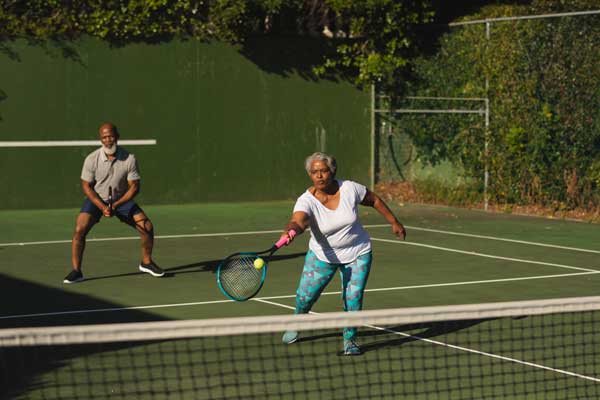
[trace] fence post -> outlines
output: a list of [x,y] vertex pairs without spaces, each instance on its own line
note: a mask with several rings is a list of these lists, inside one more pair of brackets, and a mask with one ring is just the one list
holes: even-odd
[[375,90],[375,85],[373,82],[371,85],[371,130],[370,134],[371,150],[370,159],[371,157],[370,178],[370,190],[374,192],[376,181],[376,153],[377,149],[375,148],[376,144],[375,135],[376,135],[375,120],[376,97]]

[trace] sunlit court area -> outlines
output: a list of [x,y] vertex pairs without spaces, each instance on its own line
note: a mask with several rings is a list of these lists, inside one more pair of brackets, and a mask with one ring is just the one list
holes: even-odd
[[[361,326],[358,335],[365,350],[364,355],[347,361],[340,355],[339,330],[319,326],[288,347],[280,342],[281,330],[244,335],[233,340],[229,336],[170,340],[60,346],[52,353],[59,358],[46,361],[27,348],[3,350],[4,360],[19,363],[38,361],[21,373],[17,382],[33,389],[33,397],[79,397],[100,390],[149,394],[156,390],[182,391],[192,398],[210,397],[208,392],[233,397],[277,393],[280,384],[275,378],[282,371],[291,386],[281,389],[284,397],[302,389],[316,394],[325,389],[334,397],[345,390],[344,371],[348,367],[379,383],[382,397],[393,397],[411,385],[416,396],[444,391],[470,393],[459,383],[472,379],[479,384],[472,392],[497,396],[551,388],[558,393],[588,393],[596,385],[598,332],[594,329],[598,312],[564,315],[507,317],[511,327],[502,327],[503,319],[475,315],[475,319],[420,322],[411,322]],[[214,274],[222,257],[240,249],[263,249],[276,239],[292,204],[288,201],[149,207],[159,228],[156,252],[167,276],[156,279],[136,270],[138,239],[123,225],[104,223],[89,240],[85,282],[66,287],[62,282],[70,243],[70,226],[59,223],[77,210],[37,210],[33,219],[29,211],[2,211],[3,220],[13,221],[2,234],[3,271],[2,280],[3,311],[0,321],[2,328],[12,328],[167,321],[205,320],[219,318],[286,316],[293,314],[295,291],[306,251],[306,237],[281,250],[268,265],[267,280],[259,294],[247,302],[233,302],[219,292]],[[441,207],[413,205],[395,209],[411,234],[405,242],[398,241],[375,213],[360,213],[373,241],[374,265],[365,296],[365,310],[378,310],[596,296],[599,281],[598,246],[594,239],[595,225]],[[328,286],[313,311],[318,314],[342,311],[338,276]],[[316,368],[323,362],[342,369],[327,376],[313,375],[307,387],[300,365]],[[74,377],[92,381],[97,386],[64,388],[52,382]],[[233,319],[230,334],[246,324]],[[505,379],[515,380],[520,386],[504,386]],[[220,347],[232,354],[213,353]],[[176,335],[181,327],[174,327],[170,333]]]
[[14,2],[0,9],[0,95],[0,385],[0,399],[586,399],[600,398],[600,184],[598,178],[600,150],[600,52],[593,46],[600,38],[600,10],[595,2],[457,2],[453,7],[442,1],[383,1],[131,2],[117,10],[112,4],[55,6],[41,2]]

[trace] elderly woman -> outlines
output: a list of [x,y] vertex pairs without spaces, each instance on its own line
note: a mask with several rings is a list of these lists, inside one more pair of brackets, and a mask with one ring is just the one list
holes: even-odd
[[[375,208],[391,226],[393,233],[403,241],[407,232],[384,202],[375,194],[359,183],[348,180],[335,179],[337,166],[334,157],[317,151],[305,160],[305,167],[313,184],[297,199],[290,222],[287,224],[283,235],[290,243],[294,238],[294,232],[300,234],[310,227],[311,238],[295,300],[295,314],[308,313],[339,268],[342,281],[342,297],[345,312],[362,310],[363,296],[372,261],[371,242],[368,234],[359,221],[358,216],[358,204]],[[348,327],[343,329],[344,347],[344,355],[358,355],[362,353],[355,339],[357,328]],[[298,340],[298,331],[287,331],[283,337],[283,342],[289,344]]]

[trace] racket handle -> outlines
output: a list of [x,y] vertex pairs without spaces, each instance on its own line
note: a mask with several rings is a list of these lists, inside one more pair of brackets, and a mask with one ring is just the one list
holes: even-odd
[[275,245],[278,249],[285,245],[288,245],[292,239],[296,236],[296,231],[294,230],[289,230],[287,233],[289,237],[290,238],[283,236],[275,243]]

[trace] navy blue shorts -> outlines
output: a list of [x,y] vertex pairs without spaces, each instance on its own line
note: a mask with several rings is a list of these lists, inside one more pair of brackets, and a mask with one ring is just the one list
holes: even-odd
[[[122,204],[114,210],[114,214],[118,217],[120,221],[135,227],[135,223],[132,216],[144,212],[133,200],[131,200],[123,204]],[[97,207],[86,197],[80,211],[82,213],[87,213],[92,215],[97,223],[101,219],[103,215],[102,211]]]

